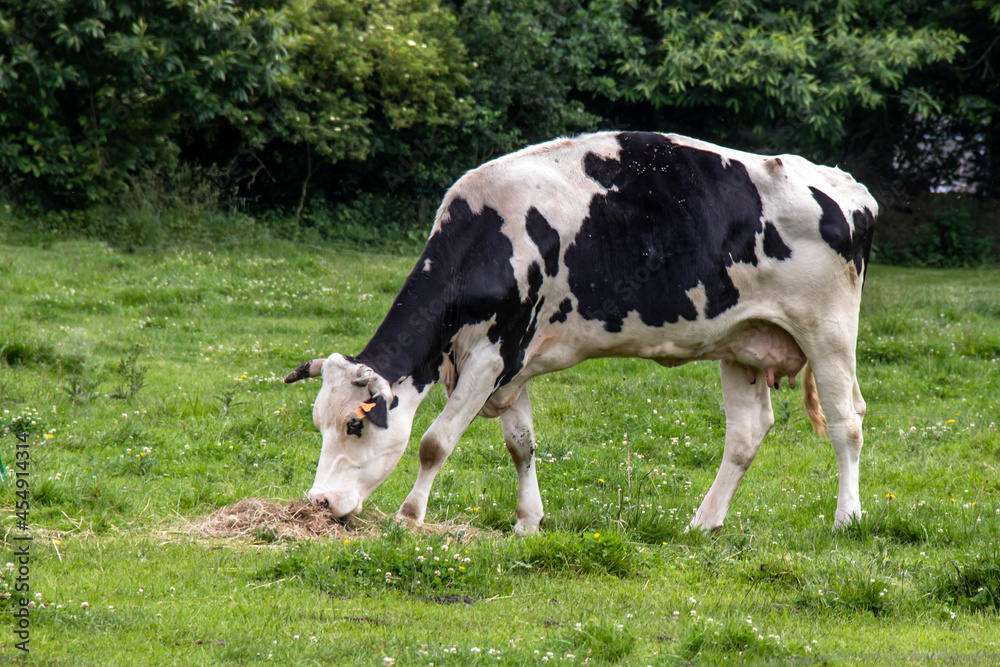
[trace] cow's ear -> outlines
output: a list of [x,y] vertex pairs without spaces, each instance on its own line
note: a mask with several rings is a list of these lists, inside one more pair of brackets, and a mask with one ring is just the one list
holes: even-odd
[[370,399],[375,404],[367,413],[366,415],[373,425],[382,428],[387,428],[388,410],[389,408],[385,396],[380,394]]
[[305,379],[320,376],[322,373],[322,369],[325,359],[322,358],[309,361],[302,364],[284,378],[284,383],[291,383]]

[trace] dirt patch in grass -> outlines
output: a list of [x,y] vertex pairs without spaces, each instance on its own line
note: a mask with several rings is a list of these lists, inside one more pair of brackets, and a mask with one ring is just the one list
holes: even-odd
[[[201,538],[239,539],[259,543],[299,540],[346,539],[380,538],[389,527],[390,517],[380,512],[366,513],[366,517],[335,518],[323,508],[303,500],[281,502],[259,498],[246,498],[236,503],[220,508],[205,518],[183,527],[182,531]],[[442,523],[429,523],[406,527],[415,533],[433,535],[447,534],[456,536],[461,541],[482,536],[491,532],[471,526],[457,519]]]

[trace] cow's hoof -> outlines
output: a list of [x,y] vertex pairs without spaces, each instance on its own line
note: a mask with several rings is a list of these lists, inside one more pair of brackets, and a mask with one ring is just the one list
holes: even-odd
[[420,520],[412,518],[400,512],[395,515],[394,519],[395,523],[399,524],[409,529],[416,528],[422,525],[423,523],[422,519]]
[[835,519],[833,525],[834,532],[845,530],[862,517],[863,512],[859,509],[851,513],[839,511],[835,512]]
[[406,521],[418,524],[423,522],[425,511],[418,507],[416,502],[407,499],[401,506],[396,516],[399,521]]
[[540,528],[545,523],[545,519],[544,515],[536,519],[534,518],[519,518],[514,526],[513,533],[522,535],[533,534],[538,532]]
[[404,524],[409,527],[415,527],[421,525],[424,519],[424,512],[417,510],[413,503],[404,502],[395,517],[397,522]]
[[684,533],[687,533],[697,531],[706,535],[718,532],[722,530],[723,526],[722,522],[713,525],[698,523],[693,521],[685,528]]
[[539,531],[540,523],[527,523],[517,522],[513,529],[513,533],[517,535],[525,535],[534,534]]

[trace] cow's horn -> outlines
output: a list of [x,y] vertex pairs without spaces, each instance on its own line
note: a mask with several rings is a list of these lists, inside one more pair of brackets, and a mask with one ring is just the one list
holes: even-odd
[[285,383],[291,383],[308,378],[320,376],[322,372],[322,367],[325,360],[321,358],[309,361],[302,364],[288,375],[284,380]]

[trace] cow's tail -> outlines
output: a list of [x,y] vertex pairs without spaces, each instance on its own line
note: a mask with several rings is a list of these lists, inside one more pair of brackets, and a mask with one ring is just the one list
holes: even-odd
[[806,412],[811,422],[813,429],[819,436],[824,437],[827,433],[827,422],[819,403],[815,377],[810,366],[807,361],[803,369],[803,404]]

